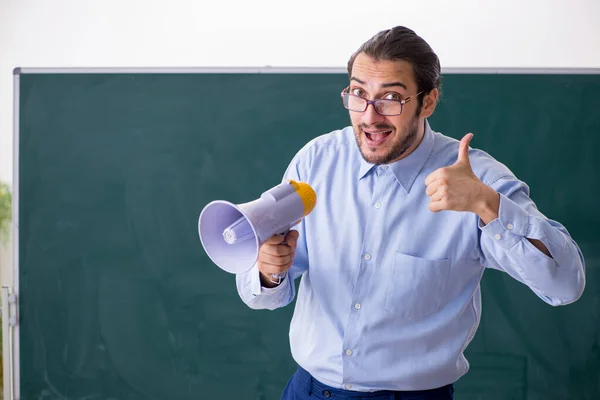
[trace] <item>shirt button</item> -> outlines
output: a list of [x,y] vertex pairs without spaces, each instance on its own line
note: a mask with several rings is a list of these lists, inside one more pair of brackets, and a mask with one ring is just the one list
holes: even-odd
[[349,390],[350,388],[351,390],[352,385],[351,384],[347,384],[346,383],[345,388]]
[[322,393],[324,397],[328,398],[331,397],[331,393],[327,390],[324,390]]
[[361,304],[360,303],[356,303],[355,306],[355,307],[358,311],[361,307]]
[[374,205],[376,209],[378,209],[382,206],[381,205],[378,201],[377,203],[374,204],[376,205]]
[[346,355],[351,356],[353,353],[351,349],[347,349],[349,350],[346,350]]
[[507,228],[508,230],[512,230],[514,226],[513,225],[509,223],[507,226]]
[[499,234],[497,234],[493,237],[497,240],[500,240],[501,239],[501,235]]
[[384,170],[385,170],[389,167],[386,165],[384,165],[380,167]]
[[371,259],[371,255],[368,253],[367,252],[364,256],[364,259],[368,261]]

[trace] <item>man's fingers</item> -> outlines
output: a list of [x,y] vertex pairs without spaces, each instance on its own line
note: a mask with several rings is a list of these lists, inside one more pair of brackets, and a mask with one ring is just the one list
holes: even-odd
[[469,144],[473,136],[473,134],[471,133],[467,133],[461,140],[459,146],[457,161],[456,164],[461,163],[470,165],[469,156],[468,154],[469,150]]
[[426,194],[431,197],[434,193],[436,193],[441,185],[441,182],[440,182],[436,180],[429,184],[426,189]]
[[260,271],[267,274],[277,274],[288,270],[292,265],[295,254],[295,250],[287,245],[262,245],[258,258],[258,266]]
[[294,252],[283,256],[274,255],[262,252],[259,256],[259,262],[263,263],[276,266],[280,266],[288,264],[292,262],[295,255]]
[[437,169],[428,175],[425,180],[425,185],[428,186],[432,184],[434,182],[438,180],[443,180],[447,179],[448,175],[452,168],[450,167],[442,167]]
[[292,264],[291,262],[284,265],[274,265],[262,262],[259,265],[259,271],[265,274],[280,274],[285,272],[285,271],[289,270]]
[[266,240],[265,241],[263,244],[272,245],[276,245],[280,244],[284,241],[284,237],[285,238],[283,234],[278,234],[272,236]]
[[426,186],[428,186],[437,179],[438,171],[440,170],[435,170],[426,177],[425,182],[424,182]]
[[446,192],[447,191],[443,188],[440,188],[434,192],[430,197],[430,202],[435,202],[439,201],[443,199]]
[[290,230],[286,236],[285,239],[286,244],[294,249],[297,247],[297,241],[299,236],[299,232],[295,230]]
[[280,257],[289,255],[295,251],[295,247],[291,246],[287,244],[264,244],[261,247],[260,252],[274,256]]
[[272,236],[266,240],[263,244],[266,245],[279,245],[284,242],[288,245],[295,248],[299,234],[297,230],[290,230],[287,235],[281,234],[277,234]]
[[445,207],[443,202],[441,201],[431,201],[429,205],[429,210],[433,212],[436,212],[440,211],[445,210]]

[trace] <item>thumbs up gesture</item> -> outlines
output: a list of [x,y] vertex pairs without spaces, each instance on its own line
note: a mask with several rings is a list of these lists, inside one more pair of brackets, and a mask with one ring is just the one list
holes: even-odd
[[481,182],[473,172],[468,155],[469,147],[473,134],[469,133],[462,138],[460,142],[457,160],[453,165],[437,169],[425,179],[426,193],[430,198],[429,208],[433,213],[444,210],[465,211],[474,212],[481,216],[485,215],[485,223],[497,216],[499,205],[499,198],[495,190]]

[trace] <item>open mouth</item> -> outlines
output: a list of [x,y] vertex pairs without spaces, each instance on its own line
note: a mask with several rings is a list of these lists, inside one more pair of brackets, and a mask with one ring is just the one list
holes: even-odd
[[366,144],[370,146],[379,146],[383,144],[392,132],[391,130],[387,130],[383,131],[370,131],[372,132],[363,131],[365,134],[366,140]]

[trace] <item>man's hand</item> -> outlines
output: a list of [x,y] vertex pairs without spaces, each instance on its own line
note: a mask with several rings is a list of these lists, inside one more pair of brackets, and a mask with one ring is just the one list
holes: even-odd
[[499,204],[500,200],[498,193],[490,187],[481,182],[473,172],[469,159],[469,143],[474,134],[470,133],[463,137],[460,143],[457,160],[453,165],[437,169],[425,179],[426,193],[430,198],[429,208],[433,213],[443,210],[468,211],[478,214],[482,221],[486,224],[498,217]]
[[280,235],[275,235],[265,241],[261,247],[259,252],[257,265],[261,275],[261,284],[265,287],[274,287],[278,285],[271,281],[271,274],[282,274],[290,268],[294,259],[298,236],[298,231],[290,230],[286,236]]

